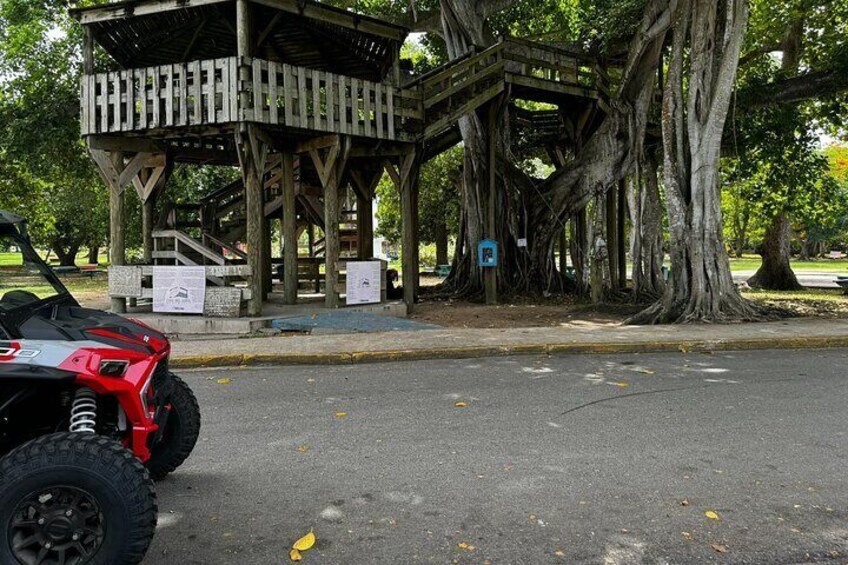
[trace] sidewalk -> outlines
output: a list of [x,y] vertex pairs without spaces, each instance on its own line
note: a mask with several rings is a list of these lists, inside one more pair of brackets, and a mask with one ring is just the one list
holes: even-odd
[[764,323],[720,325],[659,326],[612,326],[582,323],[550,328],[475,329],[440,329],[405,332],[311,336],[304,335],[215,340],[177,341],[173,343],[172,365],[176,368],[219,367],[263,365],[340,364],[449,358],[471,358],[520,354],[625,353],[689,350],[700,351],[848,347],[848,320],[790,319]]

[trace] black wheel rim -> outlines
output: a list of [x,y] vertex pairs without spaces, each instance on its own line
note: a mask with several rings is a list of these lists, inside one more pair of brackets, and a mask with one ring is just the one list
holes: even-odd
[[105,533],[105,520],[95,497],[86,491],[75,487],[59,486],[32,492],[17,505],[8,526],[8,537],[12,554],[23,565],[82,565],[95,556],[103,541]]

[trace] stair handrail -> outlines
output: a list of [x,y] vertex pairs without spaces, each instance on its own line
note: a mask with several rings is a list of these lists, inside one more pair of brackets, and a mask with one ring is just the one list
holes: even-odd
[[227,251],[243,260],[247,260],[248,258],[247,254],[237,248],[237,246],[231,243],[228,243],[223,240],[218,238],[207,232],[203,232],[202,236],[205,246],[207,241]]

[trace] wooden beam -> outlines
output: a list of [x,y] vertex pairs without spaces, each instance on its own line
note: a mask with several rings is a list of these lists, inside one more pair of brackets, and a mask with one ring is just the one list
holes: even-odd
[[418,146],[413,146],[401,160],[397,169],[390,161],[386,160],[384,166],[400,193],[400,197],[402,220],[402,263],[404,298],[408,313],[413,312],[418,293],[420,252],[418,230],[419,215],[418,204],[418,186],[420,167],[424,151]]
[[408,35],[409,30],[400,26],[343,10],[330,7],[320,3],[301,0],[254,0],[255,3],[287,12],[301,15],[308,18],[358,31],[364,33],[403,42]]
[[258,139],[256,130],[257,126],[253,124],[247,124],[244,132],[236,132],[236,143],[245,189],[245,202],[247,231],[248,263],[253,269],[254,276],[249,280],[253,298],[248,305],[248,315],[253,316],[260,316],[267,286],[262,270],[265,263],[265,225],[263,179],[268,151],[268,147]]
[[294,171],[294,155],[290,152],[284,152],[282,156],[282,164],[283,176],[282,180],[283,190],[282,222],[283,226],[283,240],[284,300],[286,304],[293,305],[297,303],[298,295],[298,252],[297,219]]
[[148,0],[144,1],[130,0],[105,6],[74,9],[70,10],[71,15],[77,19],[83,25],[155,14],[163,12],[192,8],[217,4],[226,4],[232,0]]
[[336,287],[338,280],[338,273],[335,267],[340,255],[340,236],[339,232],[340,210],[340,204],[339,193],[349,157],[351,145],[350,138],[339,136],[340,144],[329,149],[327,157],[322,159],[317,150],[309,152],[314,164],[319,171],[323,171],[322,180],[324,191],[324,222],[325,244],[325,279],[326,305],[330,308],[337,308],[340,302]]

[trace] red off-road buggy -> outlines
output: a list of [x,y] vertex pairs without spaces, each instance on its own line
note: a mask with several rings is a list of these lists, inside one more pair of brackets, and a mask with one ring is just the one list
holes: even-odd
[[176,469],[190,455],[199,434],[200,416],[197,401],[187,384],[168,370],[169,342],[164,335],[142,324],[111,314],[82,308],[30,245],[23,218],[0,211],[0,251],[13,258],[10,264],[0,265],[0,565],[119,565],[140,563],[154,534],[157,520],[157,505],[153,482]]

